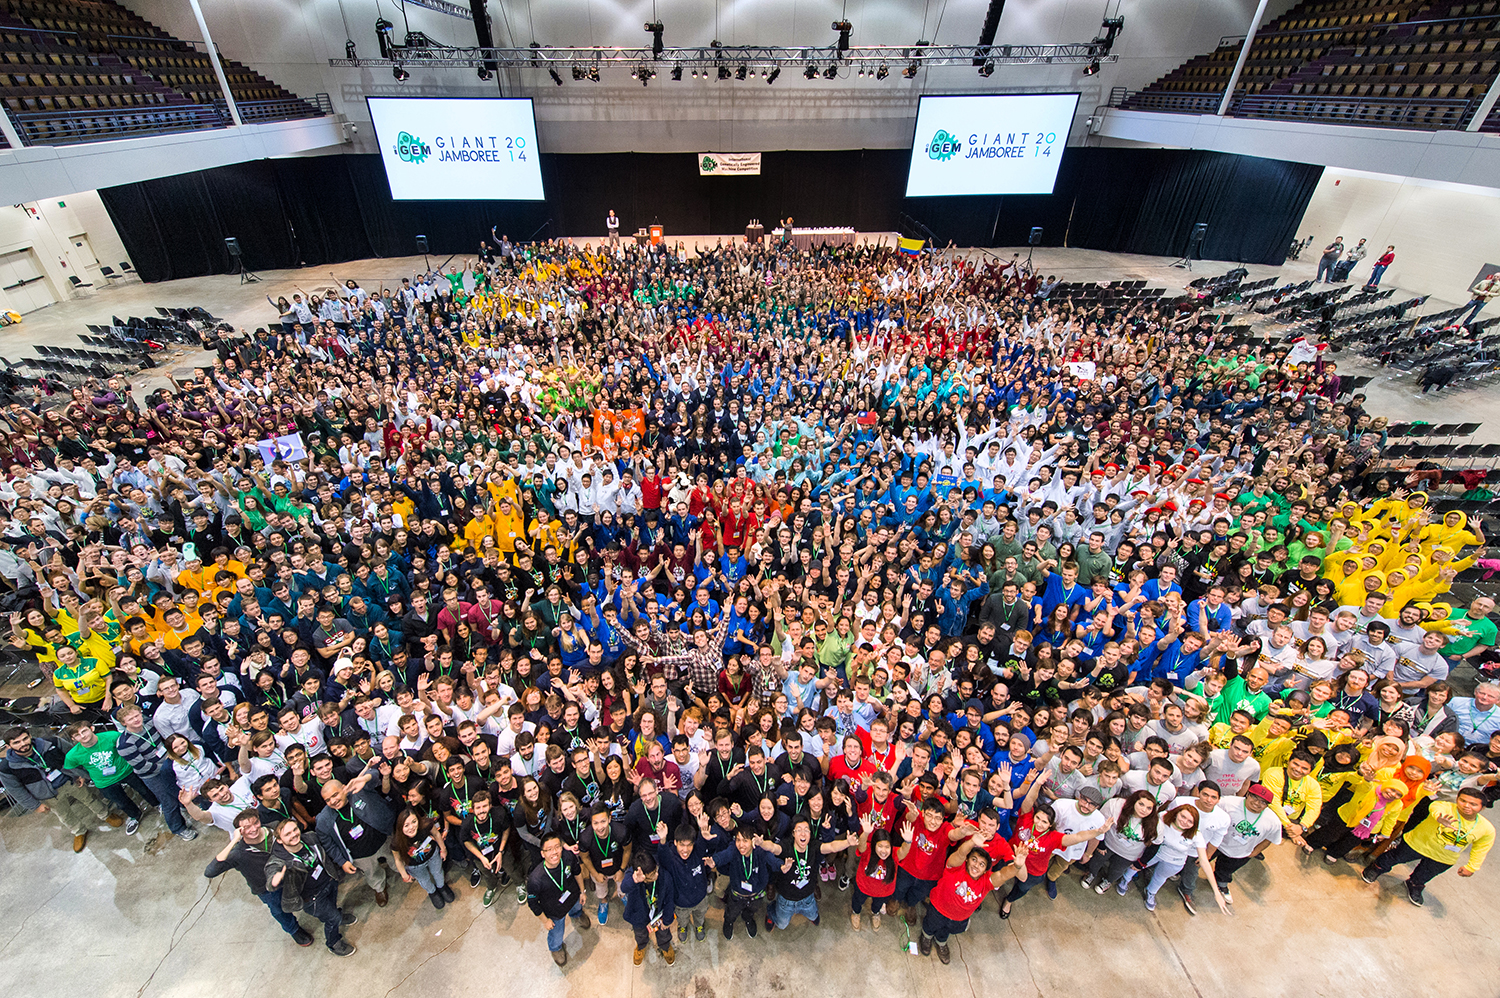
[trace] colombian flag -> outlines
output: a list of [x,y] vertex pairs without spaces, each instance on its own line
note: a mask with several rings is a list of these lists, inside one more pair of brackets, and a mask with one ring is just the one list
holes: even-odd
[[905,254],[914,256],[918,255],[925,243],[925,240],[911,239],[904,237],[898,237],[898,243],[900,251]]

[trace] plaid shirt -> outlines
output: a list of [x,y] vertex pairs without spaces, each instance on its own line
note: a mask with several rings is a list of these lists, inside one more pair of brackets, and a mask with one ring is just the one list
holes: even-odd
[[656,657],[655,662],[665,667],[670,682],[674,668],[679,674],[686,672],[697,694],[705,698],[718,691],[718,678],[724,668],[724,640],[730,615],[721,611],[719,623],[708,634],[707,647],[699,648],[694,644],[681,654]]

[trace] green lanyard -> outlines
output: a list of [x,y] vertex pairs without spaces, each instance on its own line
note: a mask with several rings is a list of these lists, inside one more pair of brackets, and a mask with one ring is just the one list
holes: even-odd
[[601,860],[609,860],[612,849],[612,826],[610,831],[603,843],[600,842],[598,835],[594,833],[596,847],[600,849]]

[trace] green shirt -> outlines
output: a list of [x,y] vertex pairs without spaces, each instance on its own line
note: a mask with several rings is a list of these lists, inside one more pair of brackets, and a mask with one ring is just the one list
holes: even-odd
[[65,768],[85,769],[96,787],[104,788],[122,781],[132,773],[131,766],[115,751],[120,732],[108,731],[97,734],[97,743],[90,748],[76,743],[67,753],[64,762]]
[[1479,620],[1468,619],[1468,607],[1460,607],[1451,611],[1448,620],[1463,620],[1472,632],[1468,637],[1459,636],[1443,648],[1443,656],[1453,658],[1464,655],[1478,645],[1493,647],[1497,640],[1497,625],[1487,617]]
[[1214,704],[1215,722],[1228,724],[1234,710],[1242,709],[1252,713],[1257,723],[1265,718],[1272,700],[1263,688],[1259,693],[1250,693],[1243,677],[1237,676],[1228,681]]

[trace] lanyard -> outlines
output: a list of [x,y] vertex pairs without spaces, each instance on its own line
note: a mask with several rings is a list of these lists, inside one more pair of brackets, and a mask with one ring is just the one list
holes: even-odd
[[552,868],[544,865],[544,869],[549,880],[554,883],[560,896],[565,893],[563,886],[566,881],[566,875],[560,862],[557,868],[559,872],[558,877],[554,880],[552,874]]
[[611,854],[612,848],[612,826],[610,831],[603,843],[600,843],[597,833],[594,833],[595,842],[600,851],[601,859],[608,860]]
[[751,855],[747,856],[742,856],[742,862],[744,870],[744,881],[748,883],[752,882],[753,862],[753,849]]

